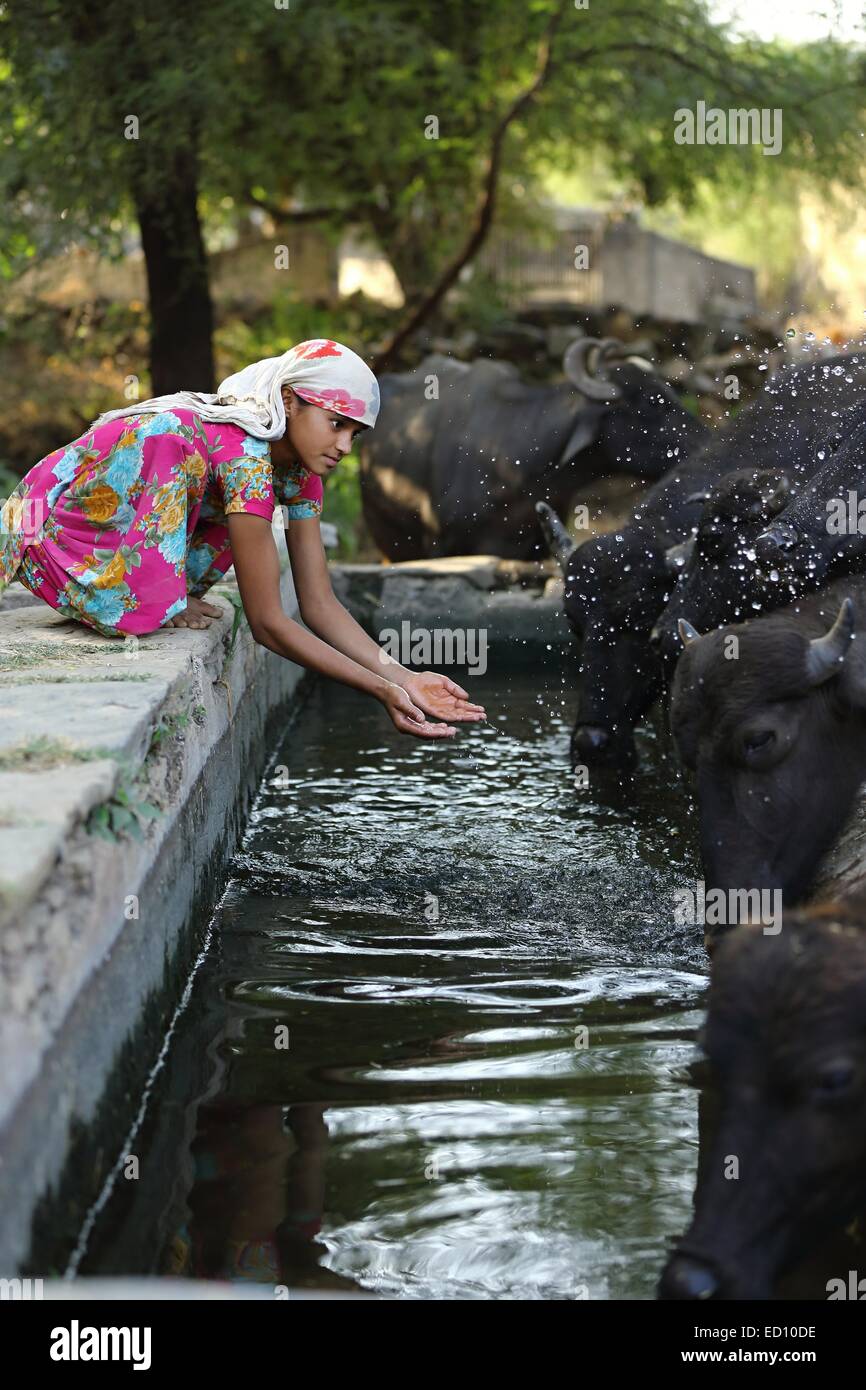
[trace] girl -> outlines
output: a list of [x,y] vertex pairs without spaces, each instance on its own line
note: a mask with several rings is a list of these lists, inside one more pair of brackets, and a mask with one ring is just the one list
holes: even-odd
[[[485,713],[456,682],[433,672],[412,673],[395,661],[365,633],[333,594],[319,529],[324,482],[364,428],[374,427],[380,405],[376,377],[351,349],[328,339],[301,342],[281,356],[256,361],[223,381],[216,394],[183,391],[101,414],[82,437],[42,459],[22,480],[0,511],[0,595],[14,577],[59,612],[111,637],[149,633],[165,626],[207,627],[224,613],[201,597],[233,564],[243,606],[255,641],[276,653],[380,699],[398,731],[426,738],[454,736],[453,723],[430,723],[425,715],[454,722],[485,719]],[[279,559],[271,528],[275,505],[284,506],[288,550],[304,628],[286,616],[281,606]]]

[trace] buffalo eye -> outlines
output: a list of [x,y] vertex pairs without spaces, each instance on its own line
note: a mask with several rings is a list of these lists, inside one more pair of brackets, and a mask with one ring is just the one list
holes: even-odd
[[775,731],[771,729],[763,729],[744,735],[743,746],[747,754],[760,752],[769,749],[775,740],[776,736]]
[[812,1084],[813,1092],[818,1099],[833,1099],[842,1096],[850,1090],[856,1075],[856,1069],[853,1063],[846,1059],[840,1059],[826,1065],[814,1078]]

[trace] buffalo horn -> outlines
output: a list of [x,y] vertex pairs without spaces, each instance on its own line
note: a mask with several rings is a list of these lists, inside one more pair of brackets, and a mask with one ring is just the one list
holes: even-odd
[[854,634],[855,609],[851,597],[846,597],[842,602],[839,612],[831,628],[823,637],[811,640],[808,647],[807,662],[807,677],[810,685],[815,686],[822,683],[838,672],[847,652],[848,645]]
[[542,530],[552,555],[556,560],[565,575],[570,557],[576,547],[576,543],[555,511],[545,501],[538,501],[535,505]]
[[677,624],[679,635],[685,647],[691,642],[698,639],[700,635],[690,622],[680,617]]
[[[603,359],[615,349],[622,352],[624,345],[614,338],[597,339],[590,337],[583,337],[570,344],[563,357],[563,372],[587,398],[602,402],[612,402],[620,399],[623,394],[617,385],[596,375],[602,369]],[[592,370],[589,366],[589,355],[593,350],[595,354]]]

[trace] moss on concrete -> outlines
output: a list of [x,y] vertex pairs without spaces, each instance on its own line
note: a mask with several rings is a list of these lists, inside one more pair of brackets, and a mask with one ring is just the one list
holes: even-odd
[[70,682],[77,684],[119,681],[147,681],[155,678],[153,673],[119,673],[107,672],[101,675],[87,676],[76,673],[37,673],[17,678],[13,676],[0,676],[0,687],[29,685],[39,683],[48,683],[52,684]]
[[63,741],[42,736],[0,750],[0,772],[19,770],[42,770],[65,763],[80,761],[90,761],[108,758],[116,758],[116,753],[111,750],[78,748]]
[[[0,648],[0,671],[7,671],[29,666],[40,665],[48,661],[72,662],[80,658],[94,655],[107,656],[112,649],[123,650],[124,642],[107,639],[101,643],[87,642],[38,641],[16,643]],[[154,643],[147,644],[139,641],[136,646],[136,652],[157,649]]]

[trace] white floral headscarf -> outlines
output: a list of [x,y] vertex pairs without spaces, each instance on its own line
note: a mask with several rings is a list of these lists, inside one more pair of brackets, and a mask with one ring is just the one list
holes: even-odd
[[348,347],[332,340],[314,339],[297,344],[281,356],[258,360],[221,382],[216,393],[181,391],[105,412],[92,422],[91,429],[122,416],[133,416],[146,411],[160,411],[182,408],[192,409],[205,420],[236,423],[252,435],[268,440],[281,438],[286,428],[285,410],[281,392],[282,385],[289,384],[304,400],[373,427],[378,416],[380,397],[376,377],[360,357]]

